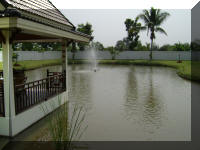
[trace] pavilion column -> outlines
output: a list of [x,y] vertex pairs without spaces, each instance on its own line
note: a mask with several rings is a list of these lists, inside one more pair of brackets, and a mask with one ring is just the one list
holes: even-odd
[[5,116],[9,121],[9,136],[12,136],[13,134],[12,130],[13,130],[12,120],[15,116],[15,110],[14,93],[13,75],[13,69],[12,58],[13,52],[12,48],[12,44],[10,41],[11,33],[12,32],[8,30],[4,30],[3,32],[2,30],[3,35],[5,38],[5,43],[2,43],[3,53],[3,68],[4,86],[4,96],[5,112]]
[[65,42],[62,42],[62,72],[65,72],[66,74],[66,91],[68,91],[68,69],[67,62],[68,64],[67,55],[67,41],[63,41]]
[[62,42],[62,71],[66,71],[66,55],[67,47],[66,42]]

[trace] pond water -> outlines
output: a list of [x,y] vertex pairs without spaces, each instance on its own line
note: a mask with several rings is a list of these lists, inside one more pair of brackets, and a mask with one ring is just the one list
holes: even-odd
[[183,140],[191,140],[191,82],[178,77],[175,70],[170,68],[158,67],[132,66],[100,65],[98,71],[96,72],[91,71],[89,66],[85,65],[75,65],[70,67],[69,84],[71,88],[69,94],[69,100],[74,104],[83,106],[87,112],[84,124],[89,126],[83,135],[82,140],[91,141],[134,141],[143,140],[141,141],[162,140],[176,141]]
[[47,70],[48,68],[50,72],[62,72],[62,66],[58,65],[54,66],[44,67],[38,69],[30,70],[25,72],[25,76],[27,77],[27,81],[25,82],[30,82],[42,79],[47,77]]
[[[99,65],[97,72],[92,71],[90,65],[71,65],[69,68],[69,100],[73,106],[78,105],[83,107],[86,113],[86,117],[82,126],[88,126],[81,139],[83,141],[191,141],[191,82],[178,77],[174,69],[163,67],[128,66],[112,65]],[[40,137],[46,126],[46,121],[40,121],[26,131],[16,137],[16,139],[27,140],[38,140]],[[47,77],[46,76],[46,70],[47,68],[51,71],[61,71],[61,66],[53,66],[25,72],[28,78],[28,82]]]

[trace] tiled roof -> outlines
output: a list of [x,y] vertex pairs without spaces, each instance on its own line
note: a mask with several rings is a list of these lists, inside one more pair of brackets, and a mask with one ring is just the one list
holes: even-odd
[[6,2],[8,6],[11,6],[20,10],[23,10],[29,13],[40,16],[41,17],[55,21],[59,23],[73,27],[75,26],[58,10],[49,0],[3,0],[1,0]]

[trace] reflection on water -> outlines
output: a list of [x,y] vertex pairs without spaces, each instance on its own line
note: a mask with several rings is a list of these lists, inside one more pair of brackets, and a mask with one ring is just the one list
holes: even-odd
[[[145,130],[150,133],[154,133],[155,130],[160,128],[162,124],[162,119],[164,119],[163,113],[164,109],[163,103],[161,99],[155,95],[155,93],[156,89],[154,89],[153,80],[152,73],[153,75],[153,69],[151,68],[142,68],[145,69],[150,72],[149,76],[144,77],[144,75],[141,79],[144,81],[148,81],[146,82],[140,82],[140,85],[138,85],[137,80],[141,77],[136,77],[137,72],[135,72],[135,67],[132,67],[128,73],[126,93],[126,100],[124,105],[125,113],[124,117],[128,118],[126,119],[128,120],[133,122],[133,123],[137,122],[142,126],[144,126],[144,130]],[[139,86],[143,86],[141,87],[139,89]]]
[[[156,97],[155,92],[153,80],[152,73],[153,75],[153,69],[151,68],[147,68],[150,70],[150,74],[147,78],[147,83],[140,84],[146,87],[141,88],[141,90],[143,89],[142,93],[140,94],[138,90],[137,80],[135,74],[136,74],[135,69],[133,66],[128,74],[127,89],[126,88],[127,93],[127,97],[125,103],[125,117],[129,120],[133,119],[134,123],[136,121],[145,126],[144,129],[148,131],[149,133],[153,133],[155,129],[157,129],[161,127],[162,119],[162,112],[164,109],[162,100],[158,99],[160,97]],[[141,118],[137,118],[140,117],[134,114],[136,114],[142,114]],[[142,80],[145,80],[144,76]]]
[[68,75],[70,75],[69,83],[70,87],[69,92],[69,100],[72,104],[76,104],[76,106],[78,105],[82,106],[85,110],[91,109],[92,105],[92,102],[90,97],[91,95],[91,86],[90,86],[92,75],[93,72],[92,72],[83,66],[76,66],[78,67],[72,66],[69,70],[70,73],[72,73]]
[[132,114],[137,114],[140,109],[139,107],[138,96],[137,80],[135,74],[134,76],[135,69],[132,67],[131,71],[128,72],[127,83],[126,92],[127,92],[125,96],[125,102],[124,106],[125,112],[126,113],[125,116],[128,120],[138,121],[137,118],[133,118],[133,116],[135,117],[137,116]]
[[170,68],[156,67],[126,66],[108,66],[100,65],[100,69],[95,73],[87,70],[87,65],[73,65],[71,67],[69,81],[70,79],[71,90],[69,96],[70,101],[83,106],[88,110],[87,121],[88,128],[82,140],[105,141],[141,140],[190,140],[191,136],[191,120],[190,116],[191,110],[191,83],[177,76],[175,70]]
[[47,69],[48,69],[52,72],[62,72],[62,66],[58,65],[57,66],[53,66],[45,67],[41,68],[28,71],[25,72],[26,78],[27,76],[27,81],[25,82],[30,82],[42,79],[47,77]]
[[162,111],[164,111],[164,107],[161,99],[155,95],[156,91],[156,89],[154,89],[152,78],[153,71],[152,73],[152,68],[150,68],[149,83],[149,95],[148,93],[145,101],[144,104],[144,114],[143,112],[144,122],[146,126],[148,126],[151,131],[149,132],[153,132],[154,128],[158,129],[159,128],[161,127],[162,119],[165,119],[162,116]]

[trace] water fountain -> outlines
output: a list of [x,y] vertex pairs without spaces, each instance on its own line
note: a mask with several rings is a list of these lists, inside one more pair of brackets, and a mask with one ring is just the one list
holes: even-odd
[[86,65],[82,68],[78,70],[75,70],[72,72],[77,73],[86,73],[97,72],[99,70],[98,66],[98,62],[96,54],[97,49],[96,48],[92,43],[91,45],[87,46],[86,49],[82,54],[88,61],[89,66],[87,65],[86,67]]
[[96,72],[98,70],[97,67],[98,61],[97,63],[96,54],[96,48],[94,46],[90,46],[89,50],[90,52],[90,59],[91,63],[92,67],[91,65],[93,71]]

